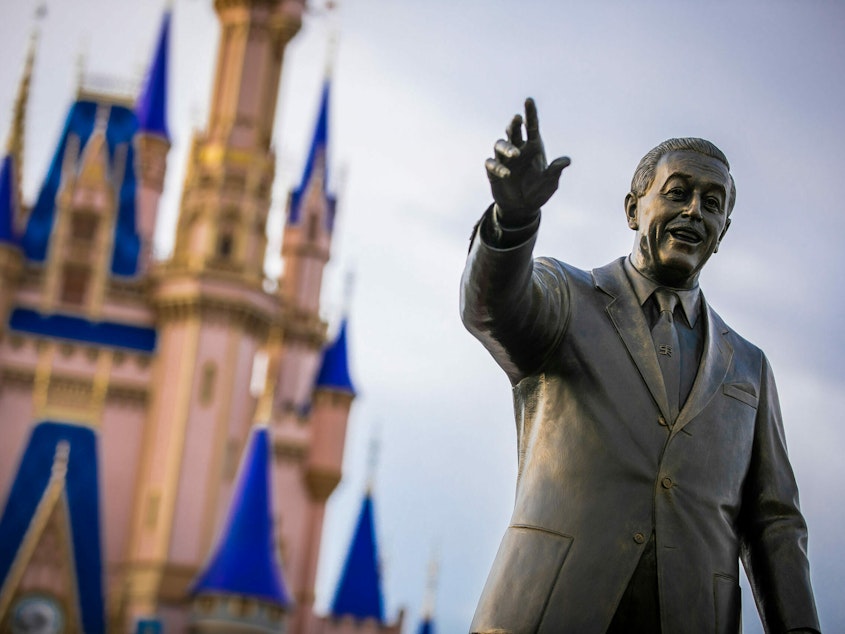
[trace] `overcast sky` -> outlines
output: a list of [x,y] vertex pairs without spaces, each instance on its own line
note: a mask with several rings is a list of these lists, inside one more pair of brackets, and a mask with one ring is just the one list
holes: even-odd
[[[730,325],[766,351],[778,380],[787,436],[809,526],[812,573],[824,631],[845,631],[843,529],[845,476],[843,288],[845,216],[834,188],[845,179],[845,37],[845,4],[831,1],[701,2],[670,0],[622,1],[344,0],[331,20],[315,5],[286,56],[275,137],[279,169],[269,230],[276,250],[287,189],[298,179],[313,126],[331,24],[341,29],[333,95],[331,164],[342,199],[332,264],[327,273],[326,318],[337,321],[346,271],[354,271],[356,281],[350,315],[352,370],[360,395],[352,409],[344,480],[329,504],[317,603],[329,602],[363,494],[369,439],[376,432],[382,441],[375,486],[377,523],[385,567],[385,591],[390,615],[407,606],[409,633],[416,629],[430,553],[437,550],[441,563],[436,619],[442,634],[465,632],[512,507],[516,468],[515,435],[508,380],[459,322],[457,292],[471,226],[491,200],[482,163],[527,95],[535,97],[548,153],[573,157],[559,191],[545,210],[537,251],[591,269],[629,251],[633,236],[623,220],[623,199],[639,157],[670,136],[702,136],[720,145],[730,159],[738,192],[731,230],[701,278],[707,299]],[[75,90],[79,52],[84,52],[87,72],[138,82],[151,55],[164,1],[76,0],[50,3],[35,71],[28,125],[24,192],[33,200]],[[174,12],[170,120],[174,140],[157,241],[159,254],[170,250],[190,130],[205,124],[218,31],[211,0],[176,0]],[[36,2],[6,2],[0,26],[0,133],[7,128]],[[745,632],[761,631],[747,585],[743,593]],[[268,259],[269,275],[279,272],[278,258]]]

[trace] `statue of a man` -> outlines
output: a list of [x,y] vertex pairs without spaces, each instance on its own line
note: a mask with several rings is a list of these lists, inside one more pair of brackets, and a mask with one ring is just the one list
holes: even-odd
[[568,157],[547,164],[534,102],[525,103],[525,121],[517,114],[486,164],[494,201],[475,229],[462,284],[461,310],[465,326],[483,343],[512,382],[518,441],[518,474],[515,507],[470,627],[473,633],[551,634],[656,633],[736,633],[740,631],[739,559],[745,566],[766,632],[819,631],[806,551],[807,533],[789,460],[772,371],[763,353],[728,327],[706,301],[698,286],[699,273],[728,231],[736,191],[726,157],[713,143],[697,138],[669,139],[646,154],[637,168],[625,204],[627,224],[637,235],[630,255],[588,272],[550,258],[531,259],[542,207],[554,193]]

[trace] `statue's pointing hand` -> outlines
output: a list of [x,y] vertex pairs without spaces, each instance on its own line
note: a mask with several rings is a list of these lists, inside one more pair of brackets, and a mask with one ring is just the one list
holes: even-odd
[[538,211],[551,197],[557,189],[561,171],[571,163],[569,157],[561,157],[547,164],[543,143],[540,135],[536,106],[532,98],[528,98],[525,103],[525,141],[522,133],[523,119],[521,115],[515,115],[506,131],[507,140],[498,140],[494,147],[495,158],[488,158],[485,164],[499,218],[504,225],[517,226],[528,224],[536,218]]

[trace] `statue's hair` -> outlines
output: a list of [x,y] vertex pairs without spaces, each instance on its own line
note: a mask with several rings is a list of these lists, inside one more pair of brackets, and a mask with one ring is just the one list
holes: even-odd
[[631,192],[639,198],[645,194],[653,182],[657,165],[662,157],[666,154],[673,151],[693,151],[715,159],[721,162],[727,167],[730,178],[730,190],[727,205],[727,214],[730,214],[734,206],[736,195],[736,187],[733,177],[730,173],[730,166],[728,160],[722,151],[715,145],[709,141],[699,138],[671,138],[661,143],[648,152],[640,161],[633,176],[631,186]]

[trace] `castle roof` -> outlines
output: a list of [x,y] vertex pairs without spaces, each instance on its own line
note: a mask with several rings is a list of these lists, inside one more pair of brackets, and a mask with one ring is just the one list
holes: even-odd
[[[22,240],[25,255],[30,261],[43,262],[46,257],[56,215],[56,196],[62,183],[63,169],[66,164],[66,152],[71,142],[76,154],[70,166],[77,171],[81,168],[85,154],[84,150],[94,134],[100,108],[108,108],[104,131],[111,181],[115,187],[118,205],[114,244],[110,270],[114,275],[131,276],[136,274],[140,247],[140,240],[136,228],[136,181],[134,147],[132,141],[138,130],[138,119],[133,111],[117,103],[101,103],[88,99],[80,99],[71,106],[65,125],[45,179],[29,217]],[[125,160],[116,161],[116,151],[119,145],[125,148]]]
[[356,394],[349,372],[346,335],[347,323],[345,319],[341,323],[338,334],[334,341],[324,349],[322,360],[315,383],[315,388],[324,388]]
[[333,228],[336,206],[336,198],[328,193],[328,162],[327,158],[329,139],[330,76],[327,74],[323,84],[318,115],[308,156],[299,186],[291,192],[291,197],[288,224],[298,224],[302,216],[302,208],[311,187],[319,186],[327,204],[327,227],[330,232]]
[[374,522],[372,493],[368,491],[364,498],[361,510],[336,592],[331,607],[331,615],[335,617],[352,616],[358,619],[374,618],[380,623],[384,623],[384,612],[380,570]]
[[418,634],[434,634],[435,630],[434,619],[434,609],[437,580],[439,569],[439,565],[437,559],[433,557],[429,564],[428,578],[426,586],[426,592],[422,612],[422,619],[418,630]]
[[94,431],[90,428],[61,422],[46,421],[40,423],[33,429],[16,474],[0,520],[0,588],[5,584],[17,557],[21,556],[24,541],[33,537],[30,533],[40,522],[33,521],[41,506],[52,480],[54,459],[60,443],[66,443],[66,469],[63,486],[70,523],[70,541],[82,631],[93,634],[105,632],[100,527],[97,443]]
[[18,244],[15,228],[15,220],[18,216],[18,209],[16,189],[15,164],[14,157],[10,154],[4,158],[0,167],[0,243]]
[[171,11],[167,10],[164,14],[153,58],[142,90],[135,105],[135,112],[138,119],[139,129],[144,132],[160,135],[167,139],[170,138],[167,122],[167,97],[169,37],[171,17]]
[[234,594],[258,598],[286,608],[290,603],[277,559],[272,527],[269,463],[270,453],[269,433],[266,426],[256,426],[253,430],[241,463],[226,523],[212,556],[193,586],[192,594],[211,593]]
[[435,630],[433,621],[432,617],[426,616],[420,624],[420,626],[418,630],[418,634],[434,634]]

